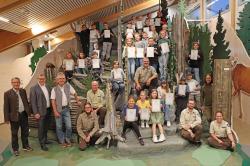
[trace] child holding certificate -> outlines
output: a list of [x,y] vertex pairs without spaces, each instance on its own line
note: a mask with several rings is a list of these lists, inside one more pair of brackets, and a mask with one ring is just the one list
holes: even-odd
[[192,73],[188,73],[187,76],[187,78],[186,83],[188,84],[190,93],[189,95],[189,99],[191,99],[195,100],[196,104],[196,106],[199,110],[201,108],[200,99],[200,93],[201,87],[199,83],[199,82],[192,78]]
[[[137,54],[136,63],[136,68],[140,67],[143,63],[143,59],[146,46],[145,44],[141,39],[141,37],[139,33],[135,33],[134,35],[135,37],[135,46]],[[138,57],[139,53],[139,51],[142,51],[143,52],[143,56],[142,57]]]
[[[175,99],[168,97],[172,95],[169,94],[174,94],[170,92],[169,83],[168,85],[167,81],[164,80],[162,81],[161,82],[161,86],[160,86],[157,88],[158,96],[161,100],[164,114],[164,118],[167,123],[167,127],[170,127],[171,126],[170,117],[170,109],[173,104],[173,100]],[[165,101],[168,100],[168,103]],[[173,95],[172,97],[174,97]]]
[[194,42],[193,44],[193,48],[190,53],[188,57],[188,72],[190,72],[194,73],[195,79],[196,80],[200,83],[200,72],[199,68],[200,68],[202,63],[203,55],[200,49],[199,48],[199,44],[198,42]]
[[124,124],[121,136],[125,139],[126,139],[126,131],[129,127],[130,128],[135,131],[136,134],[139,140],[139,142],[143,147],[144,143],[144,142],[139,130],[138,124],[137,123],[139,112],[138,106],[135,104],[135,100],[134,100],[133,96],[130,96],[128,100],[128,103],[126,107],[124,108],[123,112],[124,118],[125,116]]
[[187,106],[189,95],[189,87],[186,83],[186,82],[185,78],[182,77],[179,82],[179,83],[176,88],[175,91],[176,110],[175,115],[176,113],[176,122],[179,123],[179,119],[180,117],[181,111],[185,109]]
[[140,93],[140,96],[136,103],[139,108],[140,117],[141,123],[141,128],[145,128],[143,127],[149,128],[149,124],[148,123],[150,116],[150,105],[149,100],[146,99],[146,94],[144,90],[143,89]]
[[80,53],[77,60],[77,67],[78,65],[77,71],[78,73],[85,74],[87,73],[86,62],[86,57],[84,53]]
[[63,66],[65,74],[65,76],[68,82],[70,82],[73,76],[74,66],[75,68],[75,63],[72,57],[72,56],[71,52],[67,52],[66,57],[63,61]]
[[[152,124],[152,130],[153,136],[152,140],[154,143],[161,142],[165,141],[166,138],[165,137],[163,128],[164,120],[164,115],[162,111],[162,107],[160,99],[158,99],[158,93],[156,89],[153,89],[151,93],[151,113],[150,120]],[[158,140],[158,138],[156,132],[156,126],[158,126],[160,132],[160,136]]]

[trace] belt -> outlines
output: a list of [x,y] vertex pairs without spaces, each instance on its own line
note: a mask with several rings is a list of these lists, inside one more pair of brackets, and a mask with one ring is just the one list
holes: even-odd
[[67,104],[66,106],[62,106],[62,109],[69,108],[69,106]]

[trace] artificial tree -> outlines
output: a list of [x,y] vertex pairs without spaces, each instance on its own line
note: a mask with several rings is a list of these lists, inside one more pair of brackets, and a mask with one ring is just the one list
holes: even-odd
[[239,30],[238,28],[237,33],[239,37],[243,43],[248,54],[250,57],[250,11],[249,13],[250,9],[250,2],[248,2],[244,7],[243,11],[241,13],[240,11],[239,18],[239,24],[238,22]]

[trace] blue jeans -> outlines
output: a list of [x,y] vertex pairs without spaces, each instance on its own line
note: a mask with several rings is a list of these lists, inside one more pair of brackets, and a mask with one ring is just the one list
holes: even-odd
[[[66,139],[66,142],[70,142],[71,138],[72,130],[71,122],[70,111],[69,107],[65,107],[67,108],[64,108],[60,114],[60,117],[56,118],[55,117],[56,127],[56,131],[59,143],[63,144],[65,141]],[[66,132],[65,135],[62,129],[62,126],[63,122],[65,123]]]
[[169,55],[170,54],[166,53],[164,54],[160,54],[162,55],[158,57],[159,66],[160,76],[160,80],[166,80],[167,76],[167,67]]
[[136,64],[136,68],[137,68],[143,65],[143,58],[136,58],[135,60]]
[[132,82],[133,82],[134,78],[135,70],[135,59],[133,58],[128,58],[128,78],[129,76],[128,80]]
[[199,68],[196,68],[188,67],[188,72],[194,73],[194,79],[198,82],[200,83],[200,79]]
[[163,104],[164,120],[166,121],[170,121],[170,105]]
[[124,82],[112,81],[112,91],[116,96],[117,93],[122,94],[123,93],[125,89],[125,85]]

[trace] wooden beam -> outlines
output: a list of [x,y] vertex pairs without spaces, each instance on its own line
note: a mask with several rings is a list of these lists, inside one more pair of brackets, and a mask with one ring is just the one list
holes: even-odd
[[201,19],[200,17],[201,21],[201,24],[204,25],[205,24],[206,16],[206,1],[204,0],[200,0],[200,13]]
[[3,0],[1,1],[0,2],[0,13],[7,12],[15,9],[19,7],[24,6],[24,5],[29,3],[33,1],[31,0]]
[[50,42],[51,46],[53,46],[57,44],[66,40],[67,40],[71,39],[75,37],[75,34],[72,32],[68,32],[64,34],[57,37]]
[[238,4],[238,0],[230,0],[229,4],[230,2],[230,6],[231,20],[231,26],[233,30],[236,30],[236,21],[237,17],[236,16]]
[[[148,0],[148,1],[138,4],[130,8],[124,10],[124,12],[123,16],[125,17],[131,15],[140,11],[145,10],[149,8],[159,4],[159,1],[155,0]],[[112,22],[118,20],[118,18],[120,15],[120,13],[117,13],[113,14],[109,16],[107,16],[101,19],[100,21],[107,22]]]
[[26,31],[19,34],[15,37],[1,36],[0,47],[0,52],[1,52],[16,45],[29,40],[43,34],[47,33],[52,30],[72,22],[83,17],[96,13],[103,9],[111,6],[118,5],[118,4],[120,0],[102,0],[102,3],[99,2],[101,1],[97,1],[88,5],[75,9],[69,12],[50,21],[40,26],[42,26],[41,32],[35,35],[34,34],[33,35],[31,30]]

